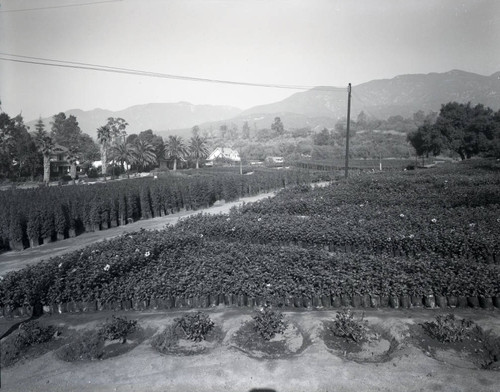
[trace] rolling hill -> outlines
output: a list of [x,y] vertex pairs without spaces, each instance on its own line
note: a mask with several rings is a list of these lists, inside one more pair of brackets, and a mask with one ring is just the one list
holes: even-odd
[[[129,124],[127,133],[137,133],[150,128],[163,137],[174,134],[189,138],[191,128],[195,125],[205,128],[217,129],[223,124],[235,124],[241,129],[242,124],[247,120],[251,128],[261,129],[270,127],[275,117],[280,116],[287,130],[308,127],[314,129],[333,128],[338,120],[347,116],[347,88],[317,87],[312,89],[294,94],[284,100],[270,104],[256,106],[244,111],[231,106],[195,105],[186,102],[172,103],[153,103],[133,106],[120,111],[96,109],[90,111],[68,110],[65,114],[76,116],[82,130],[92,136],[96,137],[96,129],[105,123],[108,117],[123,117]],[[470,102],[474,104],[481,103],[495,110],[500,110],[500,71],[488,77],[455,69],[445,73],[438,73],[403,75],[391,79],[375,80],[352,87],[352,99],[351,118],[355,120],[358,114],[363,111],[370,117],[382,119],[398,115],[408,117],[420,110],[426,112],[439,110],[442,104],[452,101],[464,103]],[[43,119],[48,127],[51,119]],[[35,121],[27,123],[33,127]]]
[[[375,80],[352,87],[351,118],[355,119],[362,110],[369,116],[381,119],[386,119],[391,116],[401,115],[407,117],[420,110],[426,112],[439,110],[442,104],[452,101],[463,103],[470,102],[474,104],[481,103],[495,110],[500,109],[500,72],[487,76],[456,70],[444,73],[438,73],[407,75],[402,75],[391,79]],[[275,116],[280,116],[286,127],[291,128],[297,128],[308,126],[314,128],[331,127],[341,118],[347,116],[347,90],[329,87],[318,87],[304,92],[297,93],[279,102],[253,107],[241,113],[232,121],[236,123],[246,121],[252,124],[256,121],[258,128],[260,123],[264,122],[268,128]]]
[[[82,131],[94,138],[96,138],[97,128],[105,124],[108,117],[119,117],[123,118],[128,122],[127,133],[139,133],[150,128],[154,131],[166,131],[170,129],[179,129],[186,128],[188,129],[197,124],[231,118],[239,114],[241,110],[237,108],[228,106],[204,105],[195,105],[185,102],[179,102],[177,103],[153,103],[133,106],[120,111],[114,111],[99,109],[85,111],[78,109],[69,110],[64,113],[68,116],[73,114],[76,118]],[[51,118],[46,118],[42,120],[45,122],[47,129],[50,129]],[[32,121],[27,123],[33,129],[36,121]]]

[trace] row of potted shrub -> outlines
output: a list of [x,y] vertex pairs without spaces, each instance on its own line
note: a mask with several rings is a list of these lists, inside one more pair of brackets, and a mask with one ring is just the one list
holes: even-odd
[[[250,297],[244,294],[237,295],[233,294],[217,294],[199,297],[174,297],[145,300],[134,300],[103,302],[98,301],[80,302],[70,302],[43,306],[43,314],[81,313],[101,311],[142,310],[161,310],[187,308],[207,308],[219,306],[234,307],[260,307],[269,304],[282,308],[308,308],[321,309],[349,307],[360,308],[392,308],[396,309],[423,308],[478,308],[489,309],[500,308],[500,297],[452,297],[448,297],[430,294],[425,296],[381,296],[377,295],[329,296],[289,297],[267,299],[263,297]],[[31,317],[34,311],[33,306],[22,306],[14,309],[7,307],[0,308],[0,317]]]
[[147,219],[165,215],[183,208],[193,210],[210,206],[217,200],[234,200],[240,197],[280,188],[286,185],[303,184],[312,181],[309,172],[295,170],[270,172],[257,170],[250,176],[243,176],[233,173],[208,173],[182,177],[172,176],[128,180],[84,186],[54,187],[35,189],[15,189],[0,193],[0,249],[21,250],[25,247],[34,247],[40,244],[75,236],[80,233],[105,229],[140,219]]

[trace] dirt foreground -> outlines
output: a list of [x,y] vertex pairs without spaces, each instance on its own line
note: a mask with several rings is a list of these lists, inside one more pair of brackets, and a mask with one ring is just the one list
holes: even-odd
[[[389,333],[394,342],[393,349],[377,361],[355,361],[327,347],[323,339],[323,322],[335,318],[334,310],[285,311],[285,317],[304,335],[304,349],[285,358],[276,359],[256,358],[235,346],[234,337],[245,321],[251,320],[252,310],[247,308],[218,308],[203,309],[223,331],[223,340],[212,350],[196,355],[161,355],[151,347],[150,337],[130,351],[114,358],[98,361],[67,363],[57,358],[52,351],[43,356],[2,369],[2,391],[104,391],[214,391],[369,391],[499,391],[500,371],[484,370],[457,362],[438,359],[413,343],[419,337],[411,336],[412,327],[435,317],[441,311],[424,309],[410,310],[365,310],[366,320]],[[181,315],[181,311],[161,311],[142,312],[131,311],[117,313],[107,312],[43,316],[39,322],[67,327],[76,333],[96,326],[114,314],[126,315],[130,319],[138,319],[141,326],[159,333],[168,322]],[[478,324],[500,334],[499,310],[464,309],[456,312],[458,316],[472,319]],[[12,321],[2,319],[0,327],[3,332]]]

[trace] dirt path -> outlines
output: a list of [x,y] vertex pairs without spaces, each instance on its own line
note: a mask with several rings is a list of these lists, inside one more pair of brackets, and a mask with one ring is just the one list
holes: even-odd
[[[401,340],[396,350],[385,360],[377,362],[356,362],[328,349],[321,337],[322,322],[335,318],[335,312],[331,310],[307,311],[287,311],[284,316],[298,327],[310,342],[305,349],[296,355],[281,359],[256,359],[235,348],[231,337],[252,314],[251,308],[218,308],[203,309],[225,333],[222,343],[207,353],[189,356],[161,355],[152,348],[149,338],[126,354],[101,361],[68,363],[60,360],[51,352],[32,360],[2,369],[2,391],[60,392],[79,391],[99,391],[106,392],[119,391],[140,392],[153,391],[200,391],[204,392],[235,391],[324,391],[346,392],[391,391],[441,391],[470,392],[475,391],[490,392],[497,391],[500,384],[500,372],[455,366],[446,361],[439,361],[413,345],[407,336],[409,327],[435,316],[439,310],[411,310],[369,309],[365,312],[367,321],[382,327]],[[73,332],[94,327],[111,316],[110,312],[83,314],[68,314],[42,317],[41,322],[69,327]],[[160,311],[138,312],[121,312],[131,319],[138,319],[141,326],[159,331],[175,317],[179,317],[182,311]],[[471,310],[460,310],[461,317],[472,318],[485,327],[491,328],[498,334],[500,330],[499,311]],[[8,320],[0,320],[1,328]]]
[[207,209],[195,211],[182,211],[178,213],[156,218],[134,222],[134,223],[106,230],[87,233],[82,234],[77,237],[51,243],[34,248],[29,248],[22,251],[12,251],[0,254],[0,275],[4,275],[7,272],[20,269],[26,266],[55,256],[59,256],[72,251],[80,249],[96,242],[116,237],[125,233],[137,231],[141,229],[152,230],[158,230],[162,229],[167,225],[173,225],[177,223],[179,219],[202,212],[210,214],[227,213],[232,207],[274,196],[275,192],[269,192],[249,197],[241,198],[240,200],[226,203],[222,202],[216,202],[215,205]]

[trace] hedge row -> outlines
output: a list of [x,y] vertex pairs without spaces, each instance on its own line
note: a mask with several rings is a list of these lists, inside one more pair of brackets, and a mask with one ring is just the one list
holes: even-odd
[[[213,294],[200,297],[188,297],[154,298],[144,301],[134,300],[116,301],[103,303],[98,301],[82,302],[72,302],[42,306],[40,311],[46,314],[83,313],[110,310],[116,311],[129,310],[158,310],[214,307],[218,306],[237,307],[259,307],[269,304],[282,308],[302,308],[311,309],[351,307],[360,308],[381,308],[388,307],[396,309],[427,308],[480,308],[487,309],[500,308],[500,297],[449,297],[429,295],[425,296],[371,296],[367,294],[361,296],[357,295],[336,297],[327,295],[323,296],[289,297],[268,301],[263,297],[249,297],[244,294],[240,295],[232,294]],[[0,307],[0,317],[29,317],[36,313],[33,306],[26,305],[12,309],[8,307]]]
[[110,240],[6,275],[0,285],[0,305],[12,309],[22,306],[40,304],[44,306],[74,302],[99,302],[103,304],[127,301],[150,301],[154,299],[189,298],[201,298],[213,295],[244,295],[248,298],[265,298],[272,301],[285,298],[306,298],[368,296],[391,297],[411,296],[419,298],[430,295],[448,297],[480,297],[491,298],[500,296],[500,265],[471,263],[466,260],[444,258],[433,254],[422,255],[411,259],[384,254],[376,255],[367,252],[333,253],[318,249],[305,249],[293,246],[259,245],[208,240],[200,236],[184,232],[180,228],[154,232],[140,232]]
[[328,215],[308,215],[269,214],[234,211],[229,215],[196,215],[183,220],[178,224],[182,229],[214,239],[236,242],[263,244],[299,245],[305,247],[321,247],[331,251],[348,250],[365,250],[377,253],[384,252],[400,255],[412,256],[419,253],[431,252],[442,256],[467,258],[478,261],[490,263],[500,263],[500,221],[500,205],[494,205],[487,209],[482,207],[465,209],[456,209],[451,215],[438,208],[417,211],[412,207],[396,208],[347,205],[335,209]]
[[20,249],[74,236],[84,232],[100,230],[142,219],[147,219],[168,214],[183,209],[194,210],[212,205],[217,199],[234,200],[244,196],[252,195],[290,185],[308,183],[312,179],[308,172],[296,170],[276,171],[263,170],[242,176],[238,174],[211,172],[189,176],[168,175],[156,179],[150,178],[128,180],[85,186],[54,187],[0,192],[0,249]]

